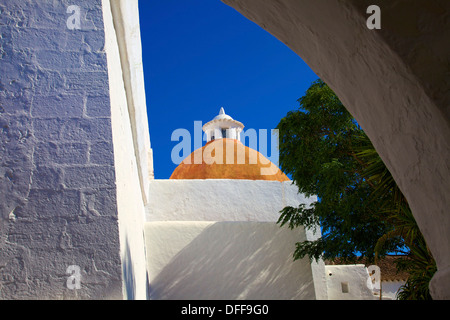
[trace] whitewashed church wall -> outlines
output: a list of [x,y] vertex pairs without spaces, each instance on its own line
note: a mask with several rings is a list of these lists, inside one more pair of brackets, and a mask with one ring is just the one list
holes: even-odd
[[298,193],[298,188],[289,181],[285,182],[254,180],[215,179],[199,180],[175,180],[154,180],[150,182],[149,200],[146,209],[146,221],[277,221],[280,215],[280,211],[286,206],[297,206],[301,203],[309,204],[316,201],[316,197],[307,198],[303,195]]
[[369,274],[367,268],[362,264],[357,264],[355,265],[326,265],[325,269],[327,281],[328,297],[329,300],[373,300],[377,297],[373,294],[373,290]]
[[[153,180],[150,184],[150,196],[146,210],[146,246],[152,299],[168,299],[182,298],[187,295],[200,298],[235,299],[265,298],[276,299],[327,299],[327,287],[325,275],[325,266],[322,260],[310,262],[307,258],[294,262],[292,255],[295,249],[295,243],[304,240],[314,240],[321,236],[320,227],[315,232],[301,228],[290,230],[275,223],[280,215],[280,210],[287,206],[297,206],[301,203],[308,205],[316,201],[316,197],[307,198],[298,193],[298,188],[290,182],[247,180],[209,179],[205,180]],[[268,268],[277,268],[281,275],[272,279],[273,287],[263,283],[267,278],[258,279],[257,275],[265,265]],[[222,262],[232,258],[227,255],[233,255],[234,249],[237,256],[232,260],[241,266],[235,278],[231,276],[233,268],[227,263],[222,266]],[[250,274],[254,278],[249,282],[241,282],[243,277]],[[221,258],[220,246],[226,246],[226,255]],[[269,250],[280,250],[281,257],[274,258],[275,253]],[[163,288],[164,283],[177,283],[173,287]],[[179,272],[182,265],[189,269],[189,272]],[[254,259],[251,251],[262,252]],[[290,268],[294,269],[303,275],[293,275]],[[203,261],[207,261],[208,265],[196,268]],[[272,260],[280,259],[279,264],[275,267]],[[201,275],[208,272],[207,278],[202,280]],[[215,289],[206,287],[215,284],[219,287]],[[224,278],[223,274],[230,274],[229,279]],[[232,268],[226,272],[221,268]],[[219,288],[226,288],[221,294]],[[291,276],[293,282],[288,283]],[[190,292],[199,289],[197,293]]]
[[167,221],[163,222],[147,222],[145,226],[147,255],[150,283],[150,299],[256,299],[285,299],[316,299],[311,265],[307,259],[292,261],[292,255],[296,241],[306,240],[305,233],[298,229],[292,231],[286,227],[281,228],[273,222],[218,222],[196,221]]

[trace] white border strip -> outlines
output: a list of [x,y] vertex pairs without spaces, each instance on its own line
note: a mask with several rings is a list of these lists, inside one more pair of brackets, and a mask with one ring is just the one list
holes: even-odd
[[149,180],[153,179],[153,160],[150,139],[146,106],[145,88],[144,83],[139,17],[138,0],[111,0],[111,10],[118,43],[124,82],[133,137],[135,154],[138,168],[143,200],[145,205],[148,201]]

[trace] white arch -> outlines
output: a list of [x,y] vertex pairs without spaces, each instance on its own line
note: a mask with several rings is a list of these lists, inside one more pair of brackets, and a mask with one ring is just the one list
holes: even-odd
[[437,299],[450,299],[450,205],[449,196],[450,186],[449,149],[450,135],[449,118],[450,94],[449,90],[448,65],[450,29],[449,22],[450,2],[446,0],[429,1],[425,0],[407,1],[378,0],[377,4],[381,9],[381,29],[369,30],[366,25],[367,15],[366,10],[371,1],[350,0],[222,0],[278,38],[295,52],[333,89],[367,134],[408,200],[420,229],[424,235],[437,263],[438,270],[431,283],[432,296]]

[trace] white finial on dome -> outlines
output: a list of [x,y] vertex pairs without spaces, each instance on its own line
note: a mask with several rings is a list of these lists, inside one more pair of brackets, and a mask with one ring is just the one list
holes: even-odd
[[223,107],[222,106],[219,112],[219,116],[218,114],[213,120],[223,119],[227,119],[232,120],[232,119],[229,115],[228,116],[225,112]]
[[209,122],[204,125],[203,129],[207,135],[207,142],[217,139],[226,138],[235,139],[240,140],[240,133],[245,126],[240,122],[235,120],[230,116],[226,114],[223,107],[221,107],[218,115]]

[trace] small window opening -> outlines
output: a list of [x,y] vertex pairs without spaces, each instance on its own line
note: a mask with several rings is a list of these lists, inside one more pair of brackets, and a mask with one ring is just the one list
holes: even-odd
[[222,133],[222,138],[226,138],[227,137],[227,133],[225,132],[228,130],[224,129],[221,129]]
[[341,285],[342,293],[349,293],[349,289],[348,282],[341,282]]

